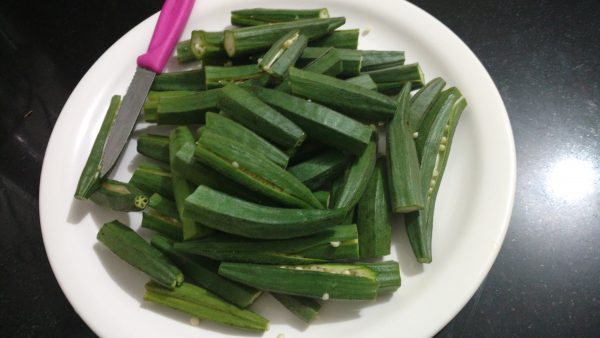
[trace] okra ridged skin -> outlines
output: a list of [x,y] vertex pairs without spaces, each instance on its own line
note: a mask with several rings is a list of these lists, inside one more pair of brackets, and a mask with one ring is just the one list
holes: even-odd
[[321,143],[343,151],[348,151],[355,154],[360,154],[367,146],[373,134],[373,130],[366,125],[326,107],[286,93],[270,89],[256,87],[249,88],[259,99],[276,109],[299,126],[308,133],[308,137]]
[[222,262],[219,268],[219,274],[229,278],[265,291],[327,300],[328,299],[371,300],[377,297],[378,284],[376,272],[362,265],[356,264],[338,264],[334,263],[324,264],[294,265],[268,265]]
[[268,320],[257,314],[251,311],[239,308],[224,301],[215,295],[205,289],[187,282],[177,288],[172,290],[164,288],[154,282],[150,282],[145,285],[146,291],[144,295],[144,300],[163,305],[186,313],[199,318],[212,321],[245,330],[256,331],[262,332],[268,330]]
[[336,18],[328,18],[308,19],[268,24],[232,29],[225,29],[225,35],[224,44],[227,54],[231,57],[245,54],[249,54],[266,50],[274,44],[280,37],[293,30],[297,30],[309,39],[315,39],[333,31],[345,23],[345,18],[340,17]]
[[206,128],[219,134],[230,138],[256,151],[283,168],[286,168],[289,160],[289,156],[272,144],[257,134],[231,119],[230,119],[220,114],[209,112],[206,115]]
[[298,30],[293,30],[283,36],[273,44],[273,45],[263,56],[258,63],[261,70],[267,73],[280,81],[291,65],[294,65],[296,61],[300,56],[308,41],[307,37],[300,34]]
[[321,306],[319,302],[311,298],[295,296],[276,293],[270,293],[274,298],[296,316],[308,324],[318,317]]
[[[362,58],[361,51],[351,49],[333,48],[333,51],[341,61],[342,70],[338,75],[342,77],[351,77],[359,75],[362,67]],[[316,59],[321,57],[329,51],[332,47],[306,47],[303,51],[295,67],[304,67]]]
[[295,209],[270,207],[245,201],[222,193],[205,186],[199,186],[186,200],[184,211],[184,215],[193,219],[201,220],[205,225],[224,232],[250,238],[267,239],[284,239],[305,236],[320,232],[339,224],[345,216],[346,211],[342,209]]
[[395,292],[401,285],[400,267],[397,261],[382,261],[384,262],[368,263],[359,263],[369,268],[377,273],[376,279],[378,284],[378,296],[383,294]]
[[143,155],[158,161],[168,164],[169,162],[169,141],[168,137],[160,135],[147,134],[143,134],[138,137],[137,142],[137,152]]
[[174,288],[182,284],[184,277],[181,271],[175,266],[158,250],[146,242],[142,237],[129,227],[115,220],[104,224],[99,231],[96,238],[121,259],[136,268],[145,273],[151,278],[157,282],[169,288]]
[[154,193],[158,193],[169,198],[173,198],[172,180],[172,176],[170,172],[166,171],[159,166],[147,163],[142,163],[135,170],[129,182],[131,184],[150,195]]
[[364,74],[368,74],[377,85],[377,91],[390,95],[396,94],[401,90],[405,83],[410,83],[412,90],[417,89],[422,87],[424,83],[424,76],[418,63],[412,63],[414,64],[402,65],[365,72]]
[[209,58],[223,58],[227,56],[223,45],[224,36],[224,32],[209,32],[202,30],[196,30],[191,33],[190,47],[195,59],[202,60]]
[[382,257],[386,255],[390,254],[391,238],[391,216],[385,176],[385,161],[381,157],[377,162],[376,166],[364,192],[359,201],[356,209],[357,217],[357,225],[359,237],[359,250],[361,259]]
[[144,211],[141,226],[159,233],[172,239],[179,241],[183,240],[182,226],[176,206],[174,202],[156,193],[150,197],[147,207]]
[[175,263],[184,273],[190,282],[189,278],[196,284],[212,292],[235,305],[241,308],[245,308],[254,302],[260,296],[262,292],[258,290],[230,280],[218,275],[218,262],[200,257],[192,257],[177,251],[173,247],[173,242],[167,238],[158,235],[151,238],[151,245],[159,250]]
[[352,208],[356,205],[366,189],[370,178],[375,167],[377,151],[376,143],[372,141],[363,152],[360,156],[358,156],[350,166],[346,170],[343,180],[343,184],[335,194],[334,207],[339,209],[342,208],[348,210]]
[[325,191],[324,190],[320,191],[314,191],[313,194],[320,202],[325,208],[329,208],[331,201],[331,194],[329,191]]
[[376,90],[378,89],[377,85],[368,74],[361,74],[361,75],[354,77],[346,79],[346,82],[352,83],[354,84],[370,90]]
[[100,187],[101,183],[100,170],[102,162],[104,148],[114,121],[117,115],[121,102],[121,97],[116,95],[111,98],[110,104],[108,108],[87,160],[80,176],[74,196],[77,199],[82,200],[87,199]]
[[390,51],[368,50],[361,50],[360,53],[362,57],[362,61],[361,72],[367,72],[396,66],[403,65],[405,61],[405,53],[402,51]]
[[339,225],[316,234],[298,238],[281,240],[254,240],[242,237],[225,234],[219,234],[203,239],[175,244],[175,249],[182,252],[207,257],[214,260],[221,261],[269,264],[297,264],[322,263],[333,260],[353,260],[358,259],[358,234],[356,224]]
[[[420,166],[421,176],[421,186],[425,195],[425,206],[423,210],[405,215],[405,221],[408,235],[411,246],[418,262],[429,263],[433,260],[431,247],[434,210],[436,198],[447,162],[455,130],[461,115],[467,104],[466,100],[457,88],[450,88],[447,93],[453,93],[443,100],[445,103],[437,113],[433,122],[427,126],[431,129],[426,133],[422,126],[423,135],[427,135]],[[444,109],[449,105],[450,109]]]
[[[343,63],[341,59],[335,49],[331,48],[329,50],[319,57],[315,59],[302,68],[303,70],[331,76],[337,76],[343,72]],[[289,86],[289,83],[286,84]],[[289,89],[291,90],[291,86]]]
[[351,29],[347,30],[337,30],[327,35],[313,41],[311,41],[310,46],[313,47],[330,47],[348,49],[357,49],[360,30],[358,29]]
[[412,131],[418,131],[421,123],[427,112],[433,105],[446,83],[442,78],[438,77],[428,82],[425,86],[421,88],[414,94],[410,100],[408,117],[408,125]]
[[100,184],[99,188],[95,190],[89,198],[90,200],[99,205],[107,207],[117,211],[139,211],[144,210],[148,202],[148,195],[136,187],[130,184],[121,182],[115,180],[105,179]]
[[349,162],[350,157],[336,150],[329,150],[313,158],[289,168],[288,171],[297,178],[311,190],[316,190],[328,182],[332,181],[345,171],[344,170]]
[[180,64],[181,63],[185,63],[190,62],[195,60],[195,57],[191,49],[191,41],[189,40],[185,40],[177,43],[176,48],[176,57]]
[[203,69],[193,69],[184,71],[163,73],[155,76],[151,89],[154,91],[194,91],[205,90],[204,71]]
[[296,95],[302,96],[325,105],[340,112],[362,121],[373,122],[387,121],[393,118],[396,107],[396,103],[390,98],[384,95],[345,81],[328,76],[305,71],[292,67],[289,72],[291,83],[292,93]]
[[251,9],[247,9],[235,10],[231,12],[231,24],[238,26],[252,26],[270,23],[294,21],[303,19],[324,18],[328,18],[329,14],[327,8],[311,9],[280,9],[258,8],[253,8]]
[[221,88],[229,84],[236,84],[253,79],[255,79],[263,75],[263,73],[257,64],[251,64],[247,65],[231,66],[226,67],[216,66],[205,66],[205,84],[207,89]]
[[290,161],[288,162],[288,166],[292,166],[305,161],[323,152],[328,148],[311,137],[309,137],[303,143],[290,158]]
[[148,94],[144,103],[143,112],[144,110],[144,121],[149,122],[157,122],[158,116],[158,108],[159,102],[162,98],[171,97],[179,97],[194,94],[199,91],[191,91],[183,90],[181,91],[150,91]]
[[387,135],[388,167],[388,173],[391,207],[394,213],[406,213],[424,209],[424,193],[421,187],[421,177],[419,161],[413,136],[407,123],[407,115],[409,114],[410,84],[405,84],[398,99],[398,109],[394,118],[388,125]]
[[213,89],[194,93],[193,94],[175,97],[164,97],[158,102],[156,123],[161,124],[183,125],[192,124],[199,124],[204,122],[206,111],[216,111],[219,98],[221,93],[221,89]]

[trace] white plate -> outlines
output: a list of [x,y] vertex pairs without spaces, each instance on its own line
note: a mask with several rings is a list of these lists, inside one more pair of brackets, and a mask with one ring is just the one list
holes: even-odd
[[[416,337],[433,335],[454,317],[475,292],[494,262],[505,235],[512,208],[516,175],[514,143],[508,117],[497,89],[483,66],[464,43],[439,21],[413,5],[403,1],[389,1],[332,0],[328,1],[302,1],[302,7],[328,7],[332,16],[347,16],[347,27],[371,28],[371,33],[361,37],[360,48],[406,50],[407,62],[419,61],[428,80],[440,75],[462,91],[470,104],[461,118],[437,204],[433,243],[434,263],[424,266],[415,264],[404,230],[399,224],[393,231],[394,246],[390,258],[399,260],[402,271],[402,287],[393,296],[370,302],[326,302],[319,320],[307,327],[267,295],[251,307],[271,320],[270,330],[263,336],[272,337],[284,332],[287,337],[309,336],[314,337]],[[95,240],[100,224],[116,218],[138,229],[140,221],[139,214],[116,213],[74,200],[73,195],[79,175],[111,97],[115,93],[124,94],[134,72],[136,56],[143,52],[149,40],[158,15],[153,15],[122,37],[93,65],[74,90],[57,121],[48,146],[42,172],[40,192],[40,217],[46,251],[59,284],[76,311],[100,337],[228,337],[248,334],[207,322],[195,328],[189,324],[189,316],[146,303],[142,299],[146,277],[119,260]],[[228,23],[230,10],[247,7],[297,7],[298,1],[198,1],[183,36],[188,37],[193,27],[220,30]],[[117,179],[128,180],[139,159],[135,154],[135,141],[131,141],[114,175]]]

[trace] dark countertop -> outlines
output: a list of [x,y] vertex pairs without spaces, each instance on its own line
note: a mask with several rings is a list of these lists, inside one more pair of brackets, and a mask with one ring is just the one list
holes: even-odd
[[[600,135],[600,1],[584,1],[473,1],[447,0],[443,1],[412,1],[444,23],[466,42],[487,68],[502,95],[511,120],[517,149],[518,179],[514,212],[503,247],[488,277],[464,309],[439,335],[480,337],[533,336],[539,337],[560,336],[592,337],[600,334]],[[26,1],[5,0],[0,3],[0,207],[2,219],[0,244],[0,337],[84,337],[95,336],[73,310],[55,280],[46,257],[40,231],[38,208],[39,179],[45,148],[53,126],[65,102],[78,81],[98,57],[123,34],[160,8],[163,1],[45,1],[35,5]]]

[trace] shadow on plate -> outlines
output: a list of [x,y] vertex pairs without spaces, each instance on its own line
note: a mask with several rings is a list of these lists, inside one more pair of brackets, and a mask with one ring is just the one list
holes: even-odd
[[149,279],[145,274],[126,263],[113,253],[101,243],[98,242],[94,244],[93,248],[107,273],[116,284],[133,298],[140,301],[143,299],[144,285]]
[[67,222],[75,225],[79,224],[85,216],[89,214],[98,228],[99,228],[105,223],[116,219],[125,224],[131,224],[130,215],[125,212],[117,212],[109,208],[100,206],[90,201],[82,201],[73,198],[67,218]]
[[393,226],[392,229],[392,241],[395,245],[396,251],[401,272],[405,275],[410,276],[421,274],[424,270],[423,264],[417,262],[416,260],[406,233],[403,216],[395,214],[392,221]]

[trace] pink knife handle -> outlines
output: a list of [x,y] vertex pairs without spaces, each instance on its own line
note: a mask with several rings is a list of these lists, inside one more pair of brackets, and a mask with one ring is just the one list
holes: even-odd
[[149,45],[147,52],[141,55],[137,58],[137,66],[153,71],[158,74],[161,73],[175,46],[185,26],[190,15],[195,0],[166,0],[162,8]]

